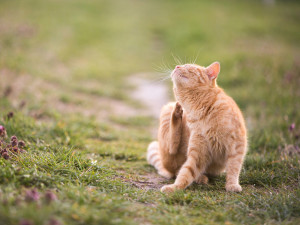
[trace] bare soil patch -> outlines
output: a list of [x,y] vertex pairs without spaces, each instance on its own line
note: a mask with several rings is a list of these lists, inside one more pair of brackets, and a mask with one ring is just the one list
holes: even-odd
[[138,175],[140,176],[136,179],[129,179],[122,176],[120,177],[124,182],[129,183],[134,186],[141,189],[148,190],[160,190],[160,188],[169,180],[165,178],[160,176],[156,173],[150,173],[146,175]]
[[153,116],[155,118],[159,118],[161,108],[164,105],[168,102],[169,98],[168,93],[169,92],[167,86],[162,82],[156,81],[152,81],[144,77],[158,77],[154,74],[144,73],[140,73],[138,74],[133,75],[127,80],[136,87],[135,88],[131,93],[130,96],[144,105],[147,110],[144,113],[147,115]]

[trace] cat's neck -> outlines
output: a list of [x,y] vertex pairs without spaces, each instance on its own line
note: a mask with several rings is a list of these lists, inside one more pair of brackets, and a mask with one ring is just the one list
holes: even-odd
[[203,86],[205,87],[199,87],[192,90],[188,90],[188,89],[177,91],[179,90],[174,90],[177,99],[184,109],[188,117],[192,120],[196,118],[201,118],[203,113],[205,112],[207,108],[211,106],[218,96],[218,94],[223,90],[217,87],[209,87]]

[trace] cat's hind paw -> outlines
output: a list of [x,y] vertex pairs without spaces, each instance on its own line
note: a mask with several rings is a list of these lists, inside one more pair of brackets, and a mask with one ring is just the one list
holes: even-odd
[[227,184],[226,187],[226,191],[231,192],[241,192],[242,191],[242,187],[238,184]]
[[171,173],[165,169],[160,169],[162,170],[158,170],[158,174],[168,179],[172,179],[174,176],[175,175]]
[[182,118],[183,110],[181,106],[177,101],[174,109],[173,114],[175,118]]

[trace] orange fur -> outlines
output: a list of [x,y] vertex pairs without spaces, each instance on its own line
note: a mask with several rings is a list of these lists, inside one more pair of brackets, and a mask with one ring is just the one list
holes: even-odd
[[[184,189],[194,181],[198,183],[207,183],[208,180],[205,174],[212,175],[218,175],[226,169],[226,191],[241,191],[242,189],[239,183],[239,175],[247,149],[247,133],[244,120],[240,110],[232,98],[227,95],[222,89],[217,86],[216,79],[220,70],[220,65],[216,62],[206,68],[196,65],[189,64],[177,66],[171,75],[173,82],[175,96],[178,102],[176,104],[170,103],[163,108],[161,113],[157,147],[154,152],[157,156],[157,163],[161,165],[157,168],[159,173],[164,176],[170,178],[176,175],[177,176],[174,184],[162,186],[161,192],[172,192],[178,189]],[[148,147],[148,157],[151,152]],[[151,163],[148,158],[149,163],[155,166],[155,163]]]

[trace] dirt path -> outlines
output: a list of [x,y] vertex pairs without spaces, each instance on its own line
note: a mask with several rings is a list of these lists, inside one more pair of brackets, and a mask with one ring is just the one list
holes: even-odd
[[161,108],[162,108],[163,104],[164,106],[169,100],[168,92],[169,93],[167,86],[165,82],[153,81],[144,77],[157,77],[156,74],[152,74],[140,73],[141,74],[136,74],[130,77],[128,80],[132,85],[136,86],[136,89],[132,91],[130,95],[133,99],[137,100],[145,106],[147,110],[147,114],[154,117],[155,118],[159,118]]
[[[118,100],[106,97],[98,96],[83,92],[70,88],[65,87],[58,79],[57,82],[50,82],[44,79],[26,74],[17,74],[7,69],[2,69],[0,72],[0,90],[4,91],[6,89],[10,86],[11,92],[8,97],[13,104],[17,109],[20,102],[25,101],[28,103],[36,102],[34,103],[39,106],[37,110],[31,110],[29,113],[38,119],[45,119],[43,115],[46,112],[50,109],[54,109],[62,113],[78,113],[85,117],[95,117],[98,121],[109,120],[110,115],[127,117],[138,116],[152,116],[155,118],[159,118],[160,109],[168,100],[168,90],[165,84],[161,82],[154,82],[144,77],[155,77],[155,74],[143,73],[134,75],[129,78],[128,81],[130,85],[134,86],[133,90],[128,95],[139,102],[145,107],[141,108],[132,106],[123,101]],[[88,87],[92,85],[87,81],[82,85]],[[94,82],[93,85],[99,85]],[[48,104],[41,104],[46,102]]]
[[[48,81],[44,78],[26,74],[18,74],[8,69],[1,69],[0,72],[0,98],[7,88],[11,89],[9,95],[7,96],[16,109],[24,102],[25,104],[34,105],[27,113],[37,119],[47,121],[47,112],[54,110],[64,114],[79,114],[85,117],[93,117],[98,121],[110,121],[112,125],[116,125],[111,120],[111,116],[118,117],[150,116],[158,120],[162,106],[168,102],[169,98],[169,91],[166,82],[160,82],[156,80],[160,75],[152,73],[141,73],[130,76],[127,80],[128,84],[132,86],[132,90],[128,93],[129,97],[140,103],[144,107],[135,107],[124,101],[119,100],[103,96],[99,96],[78,90],[71,86],[67,88],[61,80]],[[87,89],[91,88],[96,90],[100,84],[95,81],[92,84],[88,79],[81,84]],[[151,127],[152,137],[156,137],[157,127]]]

